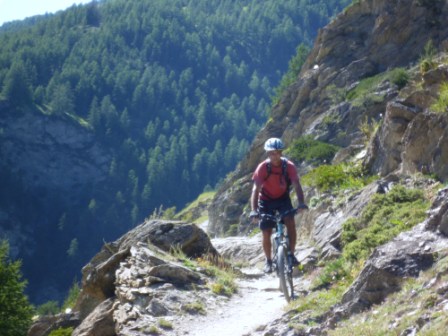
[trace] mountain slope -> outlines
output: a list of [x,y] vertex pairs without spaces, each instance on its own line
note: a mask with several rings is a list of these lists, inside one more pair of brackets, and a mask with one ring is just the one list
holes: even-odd
[[[266,139],[273,136],[282,137],[288,145],[303,136],[310,135],[315,139],[344,147],[337,157],[348,159],[366,147],[366,139],[361,129],[363,123],[378,124],[385,115],[387,104],[394,100],[420,114],[428,108],[438,94],[438,85],[429,83],[422,93],[428,95],[426,100],[419,100],[418,91],[414,96],[412,88],[403,92],[408,99],[401,103],[400,90],[402,86],[393,75],[393,71],[405,71],[415,65],[421,58],[425,58],[425,47],[430,40],[436,52],[446,50],[448,31],[442,23],[448,7],[443,1],[428,2],[402,1],[398,2],[370,1],[359,1],[348,8],[320,32],[296,82],[285,91],[279,104],[273,107],[272,119],[257,135],[247,155],[239,164],[235,172],[226,179],[210,208],[211,232],[220,234],[226,231],[230,225],[239,222],[242,210],[248,201],[251,185],[249,176],[263,156],[263,144]],[[388,154],[380,148],[371,152],[376,163],[365,163],[372,168],[370,172],[385,175],[399,168],[405,149],[391,144],[395,151],[396,163],[391,167],[386,167],[389,163],[381,159]],[[410,165],[403,165],[404,173],[416,171],[416,162]],[[429,156],[417,165],[433,165]],[[440,162],[430,171],[443,170],[444,163]],[[437,76],[439,85],[444,76],[442,69]],[[383,128],[381,138],[392,131],[388,128]],[[407,115],[405,125],[412,118]],[[446,172],[439,176],[446,179]],[[398,133],[396,141],[402,141]],[[399,127],[390,123],[389,127]],[[435,142],[430,149],[435,150]]]

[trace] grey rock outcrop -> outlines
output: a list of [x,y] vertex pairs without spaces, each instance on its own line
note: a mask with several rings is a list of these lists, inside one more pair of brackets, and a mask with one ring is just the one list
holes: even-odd
[[[371,171],[385,175],[397,170],[402,173],[409,174],[420,172],[427,174],[435,174],[442,179],[448,178],[448,154],[447,141],[448,133],[447,129],[448,119],[447,114],[431,113],[431,104],[434,102],[440,86],[448,76],[448,67],[444,65],[432,70],[421,77],[423,90],[412,88],[405,88],[401,94],[401,98],[390,102],[387,106],[383,124],[373,140],[366,158],[365,164],[370,167]],[[414,76],[420,76],[419,72]]]
[[218,300],[212,298],[205,282],[207,275],[203,274],[201,269],[193,270],[182,265],[170,252],[183,254],[188,257],[206,257],[212,260],[220,256],[211,243],[206,233],[194,224],[161,220],[148,220],[114,242],[105,244],[102,249],[83,269],[82,288],[73,312],[65,317],[49,319],[45,317],[37,321],[30,330],[29,336],[46,336],[58,326],[68,326],[68,320],[72,321],[70,325],[76,327],[72,335],[81,336],[145,335],[157,321],[158,317],[172,318],[190,311],[195,314],[195,304],[203,304],[204,309]]
[[[131,248],[139,242],[146,242],[165,252],[169,252],[170,248],[177,248],[188,256],[195,257],[206,254],[217,255],[217,251],[210,242],[207,235],[195,225],[186,223],[154,220],[149,220],[132,230],[116,241],[105,245],[102,249],[83,269],[82,291],[77,303],[76,310],[80,312],[81,318],[85,318],[96,306],[105,300],[114,296],[116,292],[116,273],[119,268],[121,263],[131,256]],[[175,280],[184,281],[188,280],[188,277],[181,278],[182,273],[177,274],[173,279],[168,278],[170,274],[175,274],[176,270],[166,266],[159,266],[166,264],[161,260],[154,257],[148,258],[154,268],[150,271],[159,275],[156,276],[168,282]]]
[[72,334],[73,336],[88,335],[97,336],[95,335],[108,336],[116,336],[115,328],[115,324],[113,320],[113,310],[114,300],[113,298],[109,298],[98,305],[89,316],[86,317],[78,327],[74,330]]

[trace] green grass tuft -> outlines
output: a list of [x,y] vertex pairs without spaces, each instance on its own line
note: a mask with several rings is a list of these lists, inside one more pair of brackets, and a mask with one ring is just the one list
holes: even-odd
[[307,162],[313,164],[321,164],[326,162],[329,163],[333,158],[339,149],[339,147],[334,145],[329,144],[319,141],[313,139],[312,136],[303,136],[296,140],[292,142],[292,143],[285,152],[285,154],[295,161],[300,162]]

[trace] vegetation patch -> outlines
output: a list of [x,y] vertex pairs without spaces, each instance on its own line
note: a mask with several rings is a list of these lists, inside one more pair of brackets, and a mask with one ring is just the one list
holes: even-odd
[[231,266],[221,258],[199,258],[198,261],[199,266],[204,268],[206,270],[206,274],[212,277],[213,280],[208,283],[209,287],[213,293],[219,295],[230,296],[237,292],[237,286],[235,280],[236,276]]
[[315,188],[320,192],[327,192],[331,190],[359,189],[373,181],[377,177],[368,176],[360,165],[348,164],[339,164],[337,165],[322,165],[313,169],[307,174],[302,177],[303,184],[310,187]]
[[364,138],[366,145],[368,144],[374,135],[375,135],[381,124],[381,120],[378,121],[374,120],[369,120],[367,116],[366,115],[361,123],[360,122],[359,128],[362,133],[364,136]]
[[36,309],[36,311],[39,316],[43,316],[54,315],[58,314],[60,311],[59,303],[57,301],[51,300],[39,305]]
[[420,72],[422,75],[431,70],[435,68],[437,64],[435,60],[436,54],[437,54],[437,50],[435,46],[434,45],[432,40],[429,40],[426,44],[422,55],[420,58],[419,66],[420,68]]
[[196,271],[199,270],[210,278],[208,285],[209,289],[215,294],[220,295],[230,296],[237,291],[237,286],[235,281],[236,275],[231,265],[221,257],[216,257],[211,255],[207,255],[196,259],[192,259],[187,257],[180,248],[174,248],[170,253],[179,260],[183,262],[184,266]]
[[341,299],[344,293],[347,289],[350,283],[346,281],[345,282],[341,282],[330,287],[330,288],[314,291],[304,296],[300,296],[297,300],[290,304],[291,309],[290,313],[306,313],[306,319],[312,320],[322,315],[330,309],[334,305],[338,303]]
[[436,102],[431,105],[431,110],[432,110],[438,113],[447,113],[448,111],[448,82],[446,82],[441,85],[439,92],[439,95],[436,101]]
[[71,336],[74,329],[72,327],[64,328],[62,328],[62,327],[52,331],[49,335],[50,336]]
[[[200,218],[204,218],[204,216],[198,216],[197,211],[202,207],[203,207],[211,202],[217,191],[207,191],[199,195],[193,202],[189,204],[182,210],[173,217],[176,219],[180,219],[186,221],[196,221]],[[201,215],[203,211],[199,211]]]
[[198,314],[205,315],[206,313],[206,311],[203,303],[199,301],[197,301],[192,303],[186,304],[182,306],[183,310],[191,314]]
[[169,321],[165,319],[163,319],[163,318],[159,320],[158,323],[161,328],[164,329],[168,330],[173,329],[173,324]]
[[297,79],[297,77],[310,51],[309,47],[302,43],[297,47],[296,54],[289,62],[288,71],[284,75],[281,80],[279,86],[274,90],[276,95],[272,98],[273,106],[279,102],[281,96],[289,86],[293,84]]
[[65,300],[62,306],[62,309],[63,311],[68,308],[73,308],[77,300],[81,290],[80,284],[79,283],[75,281],[70,289],[66,299]]
[[348,220],[344,223],[341,238],[343,246],[343,257],[348,261],[354,261],[366,259],[374,248],[389,241],[401,232],[411,229],[413,226],[423,221],[426,217],[426,211],[429,209],[430,203],[425,197],[423,191],[418,189],[408,189],[400,185],[396,185],[387,194],[376,194],[364,210],[359,218],[353,218]]
[[309,135],[295,139],[285,152],[290,158],[298,162],[305,162],[316,165],[331,161],[339,149],[339,147],[334,145],[315,140]]
[[346,96],[347,101],[351,101],[353,105],[364,105],[369,102],[375,103],[383,101],[383,96],[375,94],[375,88],[379,86],[382,83],[387,80],[391,82],[401,88],[405,86],[409,80],[409,75],[405,68],[396,68],[389,71],[381,73],[377,75],[370,77],[362,79],[358,84],[358,85],[348,92]]

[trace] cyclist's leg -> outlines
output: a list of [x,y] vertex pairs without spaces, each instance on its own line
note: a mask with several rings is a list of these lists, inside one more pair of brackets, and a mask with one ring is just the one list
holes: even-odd
[[[294,214],[291,213],[284,217],[283,221],[287,229],[289,239],[289,243],[290,251],[294,254],[297,237],[297,232],[296,230]],[[292,203],[290,198],[288,194],[288,197],[284,198],[279,209],[279,213],[284,213],[293,209]]]
[[289,239],[290,251],[294,254],[297,237],[297,233],[295,224],[295,220],[293,215],[284,218],[284,222],[287,229]]
[[[274,221],[265,219],[264,220],[262,215],[260,220],[259,225],[263,235],[262,242],[262,246],[267,260],[272,261],[272,254],[271,237],[273,229],[276,224]],[[274,211],[272,208],[272,201],[268,200],[259,200],[258,208],[260,215],[267,214],[273,215]]]
[[262,244],[263,250],[267,260],[272,260],[272,247],[271,240],[272,228],[268,228],[263,230],[262,231],[263,236],[262,240]]

